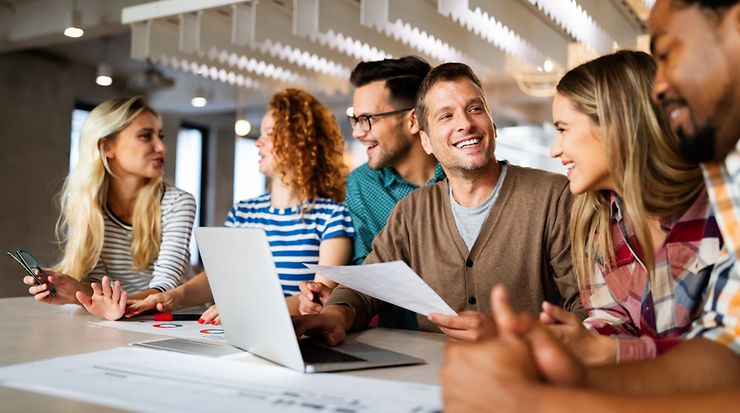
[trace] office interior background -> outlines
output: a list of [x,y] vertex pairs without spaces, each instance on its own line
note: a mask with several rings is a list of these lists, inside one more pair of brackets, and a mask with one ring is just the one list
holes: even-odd
[[[449,60],[470,64],[481,78],[498,131],[496,156],[514,163],[564,173],[561,162],[549,158],[549,147],[555,133],[550,114],[555,84],[564,71],[590,59],[622,48],[647,50],[646,18],[654,0],[145,0],[0,0],[0,139],[0,249],[7,251],[23,248],[32,252],[43,265],[52,265],[60,258],[60,246],[56,243],[55,226],[59,213],[57,197],[66,174],[75,165],[80,127],[90,109],[108,98],[143,94],[161,115],[168,150],[166,156],[166,180],[194,194],[198,203],[196,226],[220,226],[233,203],[265,192],[265,180],[258,170],[255,142],[269,97],[277,90],[291,86],[305,88],[329,106],[335,114],[347,143],[346,160],[351,169],[366,161],[365,148],[353,140],[346,116],[351,109],[350,70],[360,61],[416,54],[435,65]],[[9,258],[0,260],[0,298],[25,295],[21,269]],[[197,265],[198,255],[193,242],[193,264]]]

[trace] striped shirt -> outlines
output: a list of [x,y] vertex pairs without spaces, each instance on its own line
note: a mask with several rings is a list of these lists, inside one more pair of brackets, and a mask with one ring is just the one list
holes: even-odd
[[266,233],[285,297],[299,294],[299,284],[303,281],[314,280],[315,274],[302,264],[319,264],[319,247],[322,241],[337,237],[353,238],[355,234],[350,216],[344,203],[338,203],[326,198],[316,198],[313,207],[302,214],[299,207],[283,208],[273,208],[270,203],[270,194],[266,193],[255,198],[238,202],[229,212],[224,226],[236,228],[242,227],[263,229]]
[[650,280],[643,264],[642,250],[635,237],[634,232],[628,229],[622,215],[622,201],[612,193],[610,221],[616,262],[611,268],[603,265],[604,259],[598,259],[591,277],[581,285],[581,298],[589,316],[583,321],[586,327],[615,339],[617,344],[617,361],[623,362],[652,358],[667,351],[684,339],[692,324],[701,314],[703,297],[713,266],[724,252],[722,238],[706,194],[703,190],[688,210],[674,222],[667,220],[661,221],[661,229],[666,232],[666,239],[658,248],[655,255],[654,279]]
[[705,298],[703,316],[695,322],[690,336],[697,336],[714,341],[726,346],[736,353],[740,354],[740,139],[733,152],[728,155],[722,163],[702,164],[706,184],[719,226],[724,237],[728,253],[715,267],[711,275]]
[[151,289],[163,291],[177,287],[191,271],[189,245],[196,209],[194,197],[190,194],[173,186],[166,185],[161,204],[161,219],[162,235],[158,256],[146,271],[134,271],[131,247],[133,227],[117,218],[106,206],[104,210],[105,236],[100,258],[93,270],[86,276],[89,280],[99,282],[105,274],[121,283],[121,287],[131,293]]

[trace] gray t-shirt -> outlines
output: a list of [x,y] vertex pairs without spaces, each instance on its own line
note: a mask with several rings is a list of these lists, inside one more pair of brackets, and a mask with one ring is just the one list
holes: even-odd
[[465,207],[460,205],[454,198],[452,192],[452,188],[450,185],[450,203],[457,228],[469,251],[475,242],[488,215],[497,198],[506,175],[507,165],[505,162],[501,162],[501,172],[495,187],[489,197],[479,205],[472,207]]

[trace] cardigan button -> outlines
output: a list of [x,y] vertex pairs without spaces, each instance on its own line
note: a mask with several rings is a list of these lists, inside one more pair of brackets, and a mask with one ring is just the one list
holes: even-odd
[[471,305],[475,305],[477,301],[476,298],[477,297],[472,296],[468,298],[468,303]]
[[466,261],[466,265],[468,268],[472,268],[473,266],[473,260],[471,259],[467,259]]

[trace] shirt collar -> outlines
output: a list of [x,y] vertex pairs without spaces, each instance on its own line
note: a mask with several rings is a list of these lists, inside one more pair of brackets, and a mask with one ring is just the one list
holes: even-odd
[[[619,196],[615,192],[611,192],[610,198],[611,210],[611,221],[614,223],[618,223],[622,228],[626,230],[626,226],[623,221],[624,219],[622,210],[623,208],[623,202]],[[668,217],[664,217],[659,220],[661,228],[664,232],[668,233],[679,219],[679,217],[674,218]],[[630,229],[629,233],[623,234],[626,236],[634,236],[633,231]]]
[[[403,179],[393,168],[387,167],[389,168],[383,168],[381,171],[383,175],[383,183],[386,188],[396,183],[401,184],[410,185],[414,187],[418,186]],[[437,163],[434,173],[433,177],[426,184],[432,184],[443,180],[446,176],[442,167],[441,164]]]

